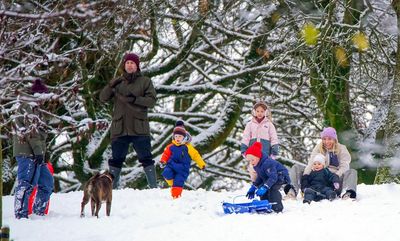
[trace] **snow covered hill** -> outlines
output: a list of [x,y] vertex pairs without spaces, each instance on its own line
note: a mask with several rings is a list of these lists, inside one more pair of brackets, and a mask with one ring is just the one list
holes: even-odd
[[[285,211],[279,214],[244,214],[224,215],[221,205],[221,201],[232,201],[233,197],[244,194],[246,190],[231,192],[214,192],[201,190],[191,191],[184,190],[182,198],[174,200],[170,197],[169,189],[147,190],[139,190],[127,189],[114,191],[112,209],[110,218],[105,216],[105,203],[102,207],[99,219],[90,216],[90,203],[86,207],[86,218],[80,218],[80,204],[82,197],[82,192],[76,192],[64,194],[53,194],[51,201],[50,213],[47,217],[31,216],[29,220],[16,220],[13,215],[13,197],[9,196],[3,197],[3,224],[10,226],[11,238],[16,241],[62,241],[66,240],[97,241],[178,241],[182,240],[199,241],[225,240],[234,241],[264,240],[275,241],[303,241],[310,240],[333,241],[341,240],[346,241],[354,240],[371,241],[400,241],[399,225],[400,217],[400,185],[389,184],[387,185],[358,185],[358,201],[345,200],[323,201],[309,205],[303,204],[301,200],[295,201],[284,201]],[[240,197],[235,200],[240,203],[246,201],[244,197]]]

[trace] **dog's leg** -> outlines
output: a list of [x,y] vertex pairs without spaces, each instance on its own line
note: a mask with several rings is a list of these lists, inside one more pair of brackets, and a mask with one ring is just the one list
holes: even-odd
[[113,198],[109,197],[106,202],[106,215],[109,216],[110,216],[111,209],[111,205],[112,199]]
[[95,214],[97,218],[99,218],[98,214],[101,207],[101,202],[102,201],[98,200],[96,202],[96,213]]
[[96,200],[93,198],[91,198],[91,212],[93,217],[95,214],[95,210]]
[[81,212],[80,217],[84,217],[85,216],[84,212],[84,208],[87,203],[88,203],[89,199],[89,195],[85,190],[84,193],[83,199],[81,203]]

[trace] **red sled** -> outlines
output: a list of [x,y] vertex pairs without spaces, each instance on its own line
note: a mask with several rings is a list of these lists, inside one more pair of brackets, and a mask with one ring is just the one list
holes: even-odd
[[[28,209],[28,215],[32,214],[33,205],[36,195],[38,187],[36,186],[35,186],[29,198]],[[47,164],[47,167],[52,175],[54,174],[54,169],[51,163],[49,161]],[[49,210],[49,207],[50,199],[49,202],[48,202],[44,213],[47,215]]]

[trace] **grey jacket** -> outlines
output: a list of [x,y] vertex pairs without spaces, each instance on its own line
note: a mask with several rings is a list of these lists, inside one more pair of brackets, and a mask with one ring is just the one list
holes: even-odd
[[107,103],[113,100],[114,106],[112,117],[111,132],[111,138],[114,138],[127,135],[131,136],[140,135],[150,135],[150,130],[148,116],[148,109],[154,107],[156,100],[156,93],[150,78],[143,76],[139,73],[129,74],[126,73],[113,81],[112,82],[118,83],[113,87],[107,84],[100,93],[100,101]]
[[34,108],[26,103],[22,103],[18,109],[19,115],[15,118],[14,122],[17,133],[13,137],[13,156],[27,156],[32,157],[35,155],[45,155],[46,147],[46,142],[47,134],[40,122],[43,121],[39,112]]

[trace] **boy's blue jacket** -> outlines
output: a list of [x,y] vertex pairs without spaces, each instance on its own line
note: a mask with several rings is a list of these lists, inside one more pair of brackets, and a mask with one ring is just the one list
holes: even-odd
[[262,156],[259,162],[254,168],[257,173],[257,179],[252,183],[257,187],[261,187],[259,186],[265,185],[269,188],[270,188],[275,184],[281,184],[290,183],[290,179],[287,168],[277,161],[269,158],[265,156]]

